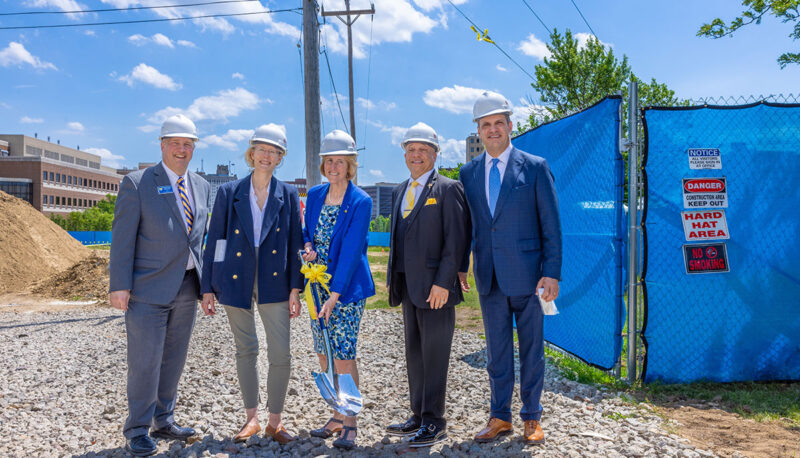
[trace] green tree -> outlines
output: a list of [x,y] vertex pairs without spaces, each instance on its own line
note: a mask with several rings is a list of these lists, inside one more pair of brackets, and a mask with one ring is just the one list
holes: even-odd
[[[794,40],[800,39],[800,0],[743,0],[744,11],[728,23],[720,18],[716,18],[709,23],[702,25],[697,33],[697,36],[716,38],[731,36],[739,29],[750,24],[760,24],[764,16],[773,16],[785,23],[793,22],[794,26],[789,36]],[[791,64],[800,64],[800,53],[785,52],[776,59],[782,69]]]
[[105,199],[102,200],[94,207],[81,212],[72,212],[65,218],[59,215],[51,215],[51,220],[67,231],[110,231],[112,226],[116,197],[111,195],[106,195]]
[[390,222],[391,222],[390,218],[385,217],[379,214],[376,218],[371,221],[369,230],[372,232],[390,232],[390,227],[391,229]]
[[440,167],[437,171],[440,175],[456,180],[458,180],[459,176],[459,170],[464,165],[460,161],[455,167],[451,168]]

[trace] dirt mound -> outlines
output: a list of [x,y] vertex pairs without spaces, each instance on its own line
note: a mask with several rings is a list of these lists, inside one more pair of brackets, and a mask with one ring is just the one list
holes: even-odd
[[41,213],[26,202],[0,191],[0,293],[22,291],[35,282],[67,269],[89,256],[89,250]]
[[102,304],[108,304],[108,296],[109,274],[108,270],[109,258],[109,251],[92,251],[90,255],[66,270],[55,274],[36,285],[31,292],[39,295],[71,301],[82,300],[97,300]]

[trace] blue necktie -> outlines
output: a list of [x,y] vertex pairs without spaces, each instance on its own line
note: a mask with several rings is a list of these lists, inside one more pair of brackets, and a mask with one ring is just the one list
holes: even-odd
[[494,216],[495,208],[499,195],[501,184],[501,179],[499,169],[497,165],[500,160],[497,158],[492,158],[492,166],[489,175],[489,206],[491,215]]

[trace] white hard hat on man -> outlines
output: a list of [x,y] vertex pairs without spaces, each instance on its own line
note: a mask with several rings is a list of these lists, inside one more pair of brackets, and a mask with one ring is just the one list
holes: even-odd
[[177,114],[167,118],[163,123],[161,127],[161,134],[159,138],[161,140],[174,137],[187,138],[197,141],[198,140],[196,127],[192,120],[182,114]]
[[434,148],[434,152],[437,153],[441,150],[438,141],[438,137],[434,129],[428,125],[422,122],[419,122],[406,130],[401,146],[404,151],[409,143],[418,142],[429,144]]
[[491,91],[484,91],[478,98],[475,103],[473,109],[473,122],[478,122],[479,119],[490,115],[499,114],[505,114],[509,117],[512,113],[511,106],[507,99],[501,94]]

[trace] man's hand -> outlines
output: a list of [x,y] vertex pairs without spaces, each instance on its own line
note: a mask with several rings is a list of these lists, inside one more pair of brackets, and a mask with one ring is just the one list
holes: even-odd
[[461,288],[463,292],[469,292],[470,290],[470,286],[468,282],[467,277],[468,274],[465,272],[458,272],[458,277],[460,285]]
[[299,294],[300,290],[296,288],[291,290],[289,301],[289,307],[290,319],[298,317],[300,313],[301,306]]
[[202,309],[205,315],[209,316],[213,316],[216,312],[215,305],[215,295],[212,293],[204,293],[201,304]]
[[119,290],[117,291],[113,291],[109,293],[109,300],[112,307],[123,311],[127,311],[130,297],[130,290]]
[[429,296],[426,300],[430,305],[431,309],[439,309],[443,307],[446,303],[450,294],[448,290],[437,285],[433,285],[430,292]]
[[545,289],[541,295],[541,299],[545,301],[551,301],[555,300],[558,296],[559,292],[559,280],[549,277],[542,277],[539,281],[536,288],[536,295],[538,295],[538,291],[541,287]]

